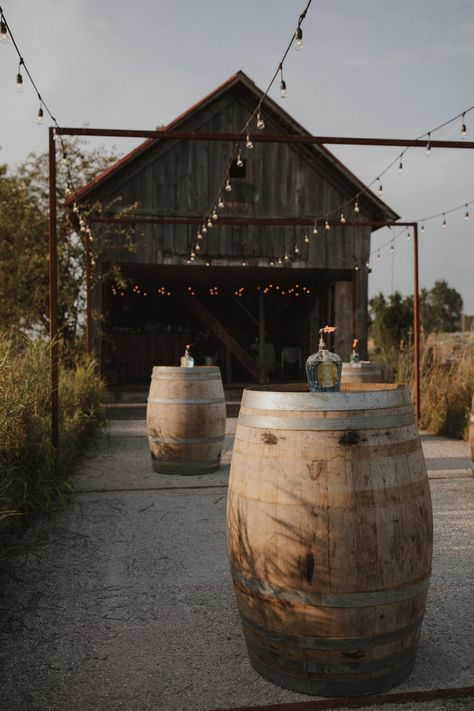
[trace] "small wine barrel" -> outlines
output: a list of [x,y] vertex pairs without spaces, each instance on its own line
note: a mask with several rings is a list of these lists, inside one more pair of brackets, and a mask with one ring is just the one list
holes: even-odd
[[470,454],[472,475],[474,478],[474,396],[473,394],[472,402],[470,418],[469,431]]
[[343,363],[342,372],[341,383],[353,384],[354,383],[384,383],[380,364],[376,362],[364,361],[359,361],[359,363],[354,365],[351,363]]
[[190,368],[154,366],[152,374],[147,406],[147,432],[154,471],[161,473],[188,474],[201,474],[216,471],[219,466],[225,431],[226,414],[224,392],[219,367],[194,367]]
[[405,387],[397,385],[348,385],[339,393],[309,393],[306,386],[257,387],[244,390],[233,451],[227,503],[228,553],[235,594],[252,667],[273,683],[305,693],[327,696],[347,696],[381,692],[392,687],[406,677],[413,667],[430,577],[432,549],[432,514],[428,479],[411,400]]

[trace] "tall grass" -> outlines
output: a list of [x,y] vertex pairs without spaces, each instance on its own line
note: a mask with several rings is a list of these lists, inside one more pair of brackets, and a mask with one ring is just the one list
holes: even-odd
[[[468,338],[445,334],[430,334],[426,340],[422,340],[420,350],[421,427],[432,433],[448,437],[463,439],[468,439],[469,416],[474,388],[474,337]],[[397,381],[414,388],[413,351],[411,347],[407,352],[399,354]]]
[[70,487],[69,478],[85,437],[93,432],[104,421],[101,400],[103,396],[103,384],[95,372],[94,363],[91,359],[83,358],[60,368],[59,392],[60,396],[59,448],[56,456],[51,444],[50,407],[50,348],[44,342],[27,340],[14,344],[4,338],[0,343],[0,536],[3,542],[0,546],[0,556],[5,554],[5,543],[36,516],[51,511],[60,501],[64,502]]

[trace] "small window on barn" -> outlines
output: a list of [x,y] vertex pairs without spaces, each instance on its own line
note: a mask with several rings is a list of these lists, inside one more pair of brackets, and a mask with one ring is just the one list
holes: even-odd
[[241,159],[242,165],[238,165],[236,160],[234,160],[230,167],[229,174],[229,178],[245,179],[246,175],[246,159]]

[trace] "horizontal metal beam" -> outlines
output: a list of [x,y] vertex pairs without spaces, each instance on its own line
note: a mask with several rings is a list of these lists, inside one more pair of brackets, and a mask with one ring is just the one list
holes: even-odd
[[[158,129],[160,130],[134,130],[112,129],[78,128],[56,127],[56,133],[62,135],[123,137],[134,138],[168,139],[202,141],[216,141],[240,143],[245,142],[245,134],[236,132],[212,132]],[[270,143],[346,145],[375,146],[390,146],[426,148],[428,139],[404,139],[382,138],[348,137],[320,136],[293,134],[275,134],[260,132],[251,134],[252,142]],[[474,149],[474,142],[461,140],[453,141],[429,140],[430,148],[451,148]]]
[[[103,217],[90,215],[87,222],[94,223],[117,224],[132,224],[195,225],[203,225],[203,216],[180,217],[139,215],[123,217]],[[319,218],[315,222],[314,218],[281,218],[277,217],[269,218],[227,217],[221,216],[213,225],[236,225],[245,226],[249,225],[262,226],[304,226],[313,227],[315,223],[319,228],[323,228],[327,220]],[[346,227],[350,226],[365,227],[408,227],[413,226],[414,222],[398,222],[370,221],[364,220],[356,221],[348,220],[344,223],[336,219],[327,219],[328,224],[332,227]]]

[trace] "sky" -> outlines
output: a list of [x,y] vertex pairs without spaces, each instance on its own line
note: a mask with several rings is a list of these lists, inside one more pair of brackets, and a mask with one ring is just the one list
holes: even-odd
[[[0,0],[5,16],[38,89],[61,126],[149,129],[169,122],[241,68],[261,89],[267,86],[285,50],[307,1],[275,0],[181,0],[177,2],[157,0],[36,0]],[[289,97],[280,100],[277,83],[269,94],[313,135],[351,136],[411,139],[425,133],[474,105],[474,0],[313,0],[303,25],[303,50],[290,52],[283,66]],[[383,200],[407,222],[446,212],[446,228],[441,217],[426,221],[420,237],[419,275],[420,287],[431,288],[436,280],[445,280],[462,295],[466,314],[474,314],[474,204],[470,206],[470,219],[466,221],[464,205],[474,199],[474,150],[435,149],[428,157],[424,149],[412,148],[403,156],[403,174],[398,174],[398,161],[383,178]],[[0,45],[0,161],[13,168],[32,152],[45,153],[48,143],[47,125],[36,125],[37,96],[25,77],[25,91],[19,95],[15,87],[18,59],[11,43]],[[382,228],[373,233],[369,294],[413,293],[413,247],[405,232],[394,239],[392,251],[388,242],[402,230]],[[401,151],[398,147],[329,147],[365,184],[371,183]],[[461,119],[433,134],[433,139],[460,140]],[[138,143],[128,139],[112,142],[105,143],[125,153]],[[474,140],[474,110],[466,114],[467,140]]]

